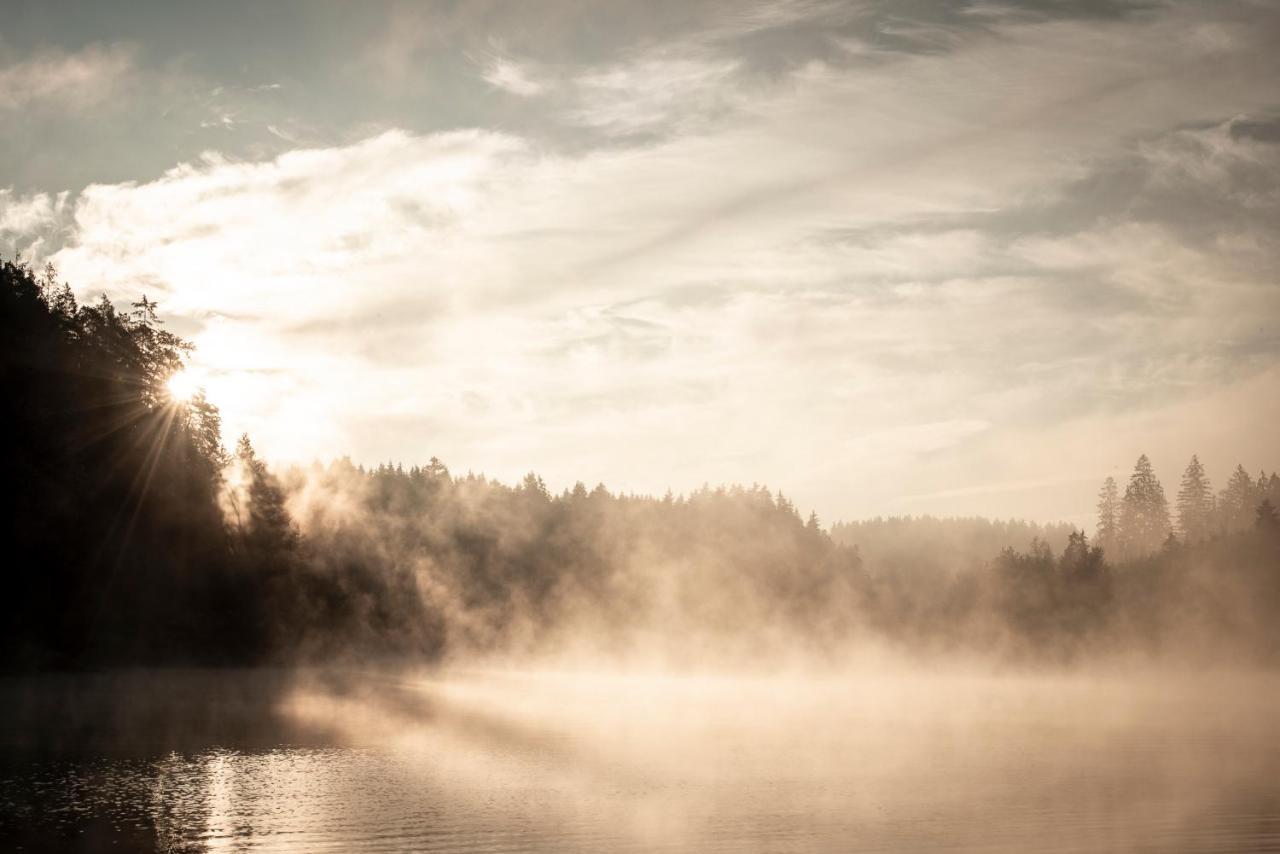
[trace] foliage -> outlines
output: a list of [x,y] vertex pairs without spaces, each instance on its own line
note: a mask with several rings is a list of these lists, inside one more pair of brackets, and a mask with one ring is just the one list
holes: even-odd
[[[38,277],[24,265],[0,261],[0,416],[8,429],[10,446],[0,460],[5,490],[0,510],[8,525],[11,611],[0,636],[9,668],[86,666],[106,663],[247,662],[293,657],[319,636],[341,639],[341,628],[356,619],[344,593],[350,577],[316,573],[288,519],[283,496],[245,440],[239,463],[248,470],[247,525],[233,532],[225,523],[220,503],[229,485],[223,475],[231,459],[221,446],[219,411],[198,393],[191,401],[172,400],[165,386],[190,351],[190,345],[163,328],[154,303],[145,297],[124,313],[105,300],[80,306],[65,284],[57,284],[51,269]],[[415,637],[415,649],[430,648],[431,639]],[[412,619],[414,610],[397,603],[396,612]]]

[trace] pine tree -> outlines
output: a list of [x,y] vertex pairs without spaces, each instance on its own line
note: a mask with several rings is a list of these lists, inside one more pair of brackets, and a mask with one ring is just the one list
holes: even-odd
[[[1096,545],[1090,546],[1084,531],[1073,531],[1068,537],[1067,544],[1059,561],[1059,571],[1066,577],[1072,579],[1087,578],[1097,576],[1103,571],[1104,559],[1102,550]],[[1113,483],[1113,479],[1107,478]]]
[[534,472],[529,472],[524,478],[520,486],[520,490],[529,496],[541,501],[550,501],[550,493],[543,479]]
[[1098,512],[1097,533],[1096,543],[1105,550],[1115,550],[1117,543],[1119,504],[1118,489],[1115,478],[1108,476],[1104,482],[1097,507]]
[[1280,528],[1280,517],[1277,513],[1276,507],[1269,498],[1264,498],[1259,504],[1256,509],[1255,527],[1267,531],[1274,531]]
[[1170,525],[1167,498],[1147,456],[1143,454],[1139,458],[1132,473],[1122,502],[1119,526],[1120,549],[1123,556],[1130,558],[1149,553],[1159,549],[1170,531]]
[[258,459],[247,434],[243,434],[237,444],[236,457],[240,467],[239,496],[233,491],[231,500],[244,543],[250,549],[253,559],[260,562],[286,555],[296,549],[299,542],[299,535],[287,510],[284,492],[278,481],[262,460]]
[[1212,505],[1212,492],[1203,467],[1197,456],[1193,455],[1182,477],[1180,488],[1177,497],[1177,513],[1178,529],[1185,543],[1197,542],[1206,538],[1209,532],[1210,516]]
[[1219,503],[1220,524],[1225,530],[1232,531],[1246,528],[1252,520],[1255,503],[1253,499],[1255,490],[1252,480],[1242,465],[1238,465],[1232,474],[1220,496]]

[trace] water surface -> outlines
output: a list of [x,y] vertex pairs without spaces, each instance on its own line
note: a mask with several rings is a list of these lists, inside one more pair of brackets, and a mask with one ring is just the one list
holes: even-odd
[[1272,675],[989,676],[944,671],[811,677],[604,676],[567,673],[475,672],[428,678],[334,675],[158,673],[9,681],[0,780],[0,847],[60,851],[724,851],[728,852],[923,851],[1280,851],[1280,686]]

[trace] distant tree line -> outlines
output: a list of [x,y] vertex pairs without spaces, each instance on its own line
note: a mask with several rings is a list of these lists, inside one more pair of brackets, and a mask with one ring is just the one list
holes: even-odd
[[834,657],[865,645],[888,646],[913,654],[968,653],[1035,661],[1066,661],[1101,655],[1171,655],[1275,662],[1280,654],[1280,530],[1264,512],[1250,525],[1188,543],[1166,536],[1152,552],[1116,559],[1071,525],[978,519],[894,518],[839,524],[826,533],[812,514],[804,518],[789,499],[762,486],[701,488],[685,496],[612,495],[602,484],[551,494],[536,473],[511,486],[470,473],[456,477],[435,457],[425,466],[385,463],[369,469],[346,460],[286,470],[281,478],[299,522],[318,553],[329,560],[372,561],[414,572],[429,612],[438,615],[445,649],[454,653],[576,651],[658,655],[671,662],[718,654],[753,661],[784,653]]
[[376,561],[413,570],[430,611],[439,615],[449,649],[456,653],[565,651],[584,641],[596,649],[624,655],[643,639],[651,650],[683,648],[761,650],[787,636],[817,647],[849,632],[848,621],[861,611],[866,582],[856,549],[835,544],[812,515],[805,521],[788,499],[761,486],[702,488],[686,496],[649,497],[611,494],[602,484],[590,489],[581,483],[554,495],[535,473],[512,487],[472,473],[455,477],[434,457],[424,466],[381,465],[368,470],[347,460],[286,470],[282,477],[304,530],[326,560]]
[[426,661],[452,655],[573,653],[654,656],[676,663],[710,655],[756,661],[775,655],[835,656],[874,644],[922,654],[955,651],[1038,660],[1124,653],[1226,655],[1269,661],[1280,660],[1280,527],[1275,522],[1276,476],[1250,478],[1241,468],[1215,496],[1196,458],[1188,468],[1172,514],[1147,458],[1140,459],[1122,497],[1114,480],[1104,486],[1094,542],[1069,526],[977,519],[896,518],[833,525],[829,532],[783,495],[762,486],[704,487],[682,496],[624,496],[580,483],[556,495],[533,473],[511,486],[475,474],[455,475],[440,461],[366,468],[345,460],[272,472],[244,436],[231,453],[222,446],[219,411],[201,396],[176,401],[165,388],[191,348],[164,328],[147,298],[122,312],[105,300],[80,306],[66,287],[19,264],[0,263],[0,413],[10,433],[2,470],[9,604],[0,632],[7,667],[20,669],[166,663],[237,664],[348,659]]
[[1097,542],[1109,553],[1120,559],[1140,558],[1176,541],[1185,544],[1194,544],[1230,533],[1246,530],[1255,523],[1267,524],[1276,517],[1276,509],[1280,502],[1280,475],[1260,471],[1255,481],[1240,464],[1233,471],[1224,489],[1216,495],[1197,455],[1192,456],[1182,476],[1172,515],[1162,486],[1146,454],[1139,456],[1122,497],[1114,477],[1107,477],[1100,492],[1098,505]]

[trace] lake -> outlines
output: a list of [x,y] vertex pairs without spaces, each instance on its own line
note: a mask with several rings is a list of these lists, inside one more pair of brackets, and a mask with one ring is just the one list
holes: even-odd
[[904,852],[933,851],[1280,851],[1280,679],[1264,673],[997,674],[915,666],[800,675],[628,675],[574,671],[475,670],[421,675],[314,672],[140,672],[5,680],[0,779],[0,849],[34,851],[479,851]]

